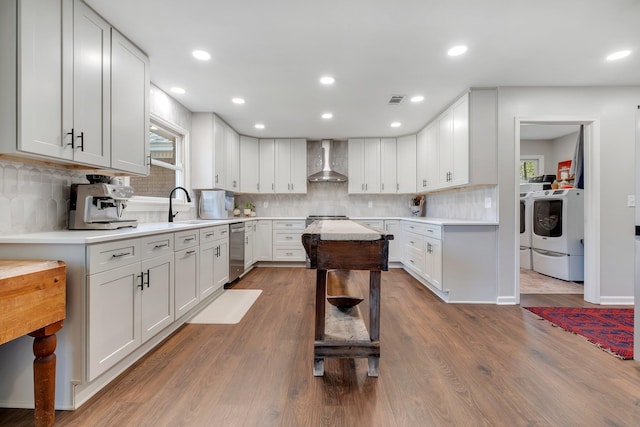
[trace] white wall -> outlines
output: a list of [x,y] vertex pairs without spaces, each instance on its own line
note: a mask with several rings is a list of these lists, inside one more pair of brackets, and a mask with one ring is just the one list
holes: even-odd
[[[500,220],[499,239],[499,296],[503,299],[515,298],[516,250],[516,177],[515,158],[516,148],[514,122],[516,118],[544,117],[593,117],[600,121],[601,152],[595,154],[600,164],[602,180],[601,202],[600,206],[601,230],[600,242],[588,242],[599,246],[601,255],[600,272],[600,294],[605,300],[633,296],[634,270],[634,238],[633,234],[634,218],[633,209],[626,206],[627,195],[634,194],[634,163],[635,141],[634,117],[640,94],[640,87],[540,88],[505,87],[499,89],[499,133],[498,137],[499,175],[499,216]],[[591,218],[585,218],[586,224]]]

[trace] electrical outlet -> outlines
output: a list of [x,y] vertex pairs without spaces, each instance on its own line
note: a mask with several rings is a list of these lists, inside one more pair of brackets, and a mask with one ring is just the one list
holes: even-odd
[[373,203],[370,199],[368,202],[368,208],[372,208],[373,207]]
[[490,197],[486,197],[484,201],[484,204],[486,209],[490,209],[492,205],[492,199]]
[[269,203],[267,202],[269,201],[263,201],[263,208],[268,208]]
[[635,195],[628,195],[627,198],[627,206],[630,207],[635,207],[636,203],[635,202]]

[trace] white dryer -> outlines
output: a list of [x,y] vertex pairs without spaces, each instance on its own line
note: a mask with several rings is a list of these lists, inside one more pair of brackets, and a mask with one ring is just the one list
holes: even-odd
[[541,191],[533,193],[532,222],[532,265],[534,270],[540,273],[565,280],[578,281],[584,281],[584,189],[562,189]]
[[532,223],[532,214],[533,192],[520,192],[520,199],[519,207],[520,215],[519,225],[520,237],[520,268],[528,269],[532,269],[532,261],[531,263],[532,253],[531,249],[532,245],[531,233]]

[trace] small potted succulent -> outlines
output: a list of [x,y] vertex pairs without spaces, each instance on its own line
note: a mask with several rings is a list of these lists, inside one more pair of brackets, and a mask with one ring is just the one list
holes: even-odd
[[255,207],[255,205],[251,202],[246,202],[244,212],[244,216],[252,216],[252,212],[254,211]]
[[237,202],[234,202],[234,207],[233,214],[235,217],[239,217],[240,215],[240,208],[239,210]]

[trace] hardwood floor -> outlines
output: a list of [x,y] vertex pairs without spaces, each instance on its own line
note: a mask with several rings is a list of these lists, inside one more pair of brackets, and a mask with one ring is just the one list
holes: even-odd
[[[324,377],[313,377],[312,371],[315,271],[298,268],[257,268],[239,281],[234,288],[263,289],[263,293],[238,325],[186,325],[77,411],[56,411],[56,426],[487,426],[640,426],[640,365],[634,361],[622,361],[593,346],[581,337],[554,327],[519,306],[445,304],[399,268],[382,273],[380,377],[368,378],[366,359],[326,359]],[[0,409],[0,426],[31,426],[32,410]],[[553,304],[579,305],[586,304],[577,295],[553,295]],[[546,296],[522,295],[522,305],[544,305]],[[368,275],[358,272],[358,285],[367,296]],[[369,313],[364,301],[363,314]]]

